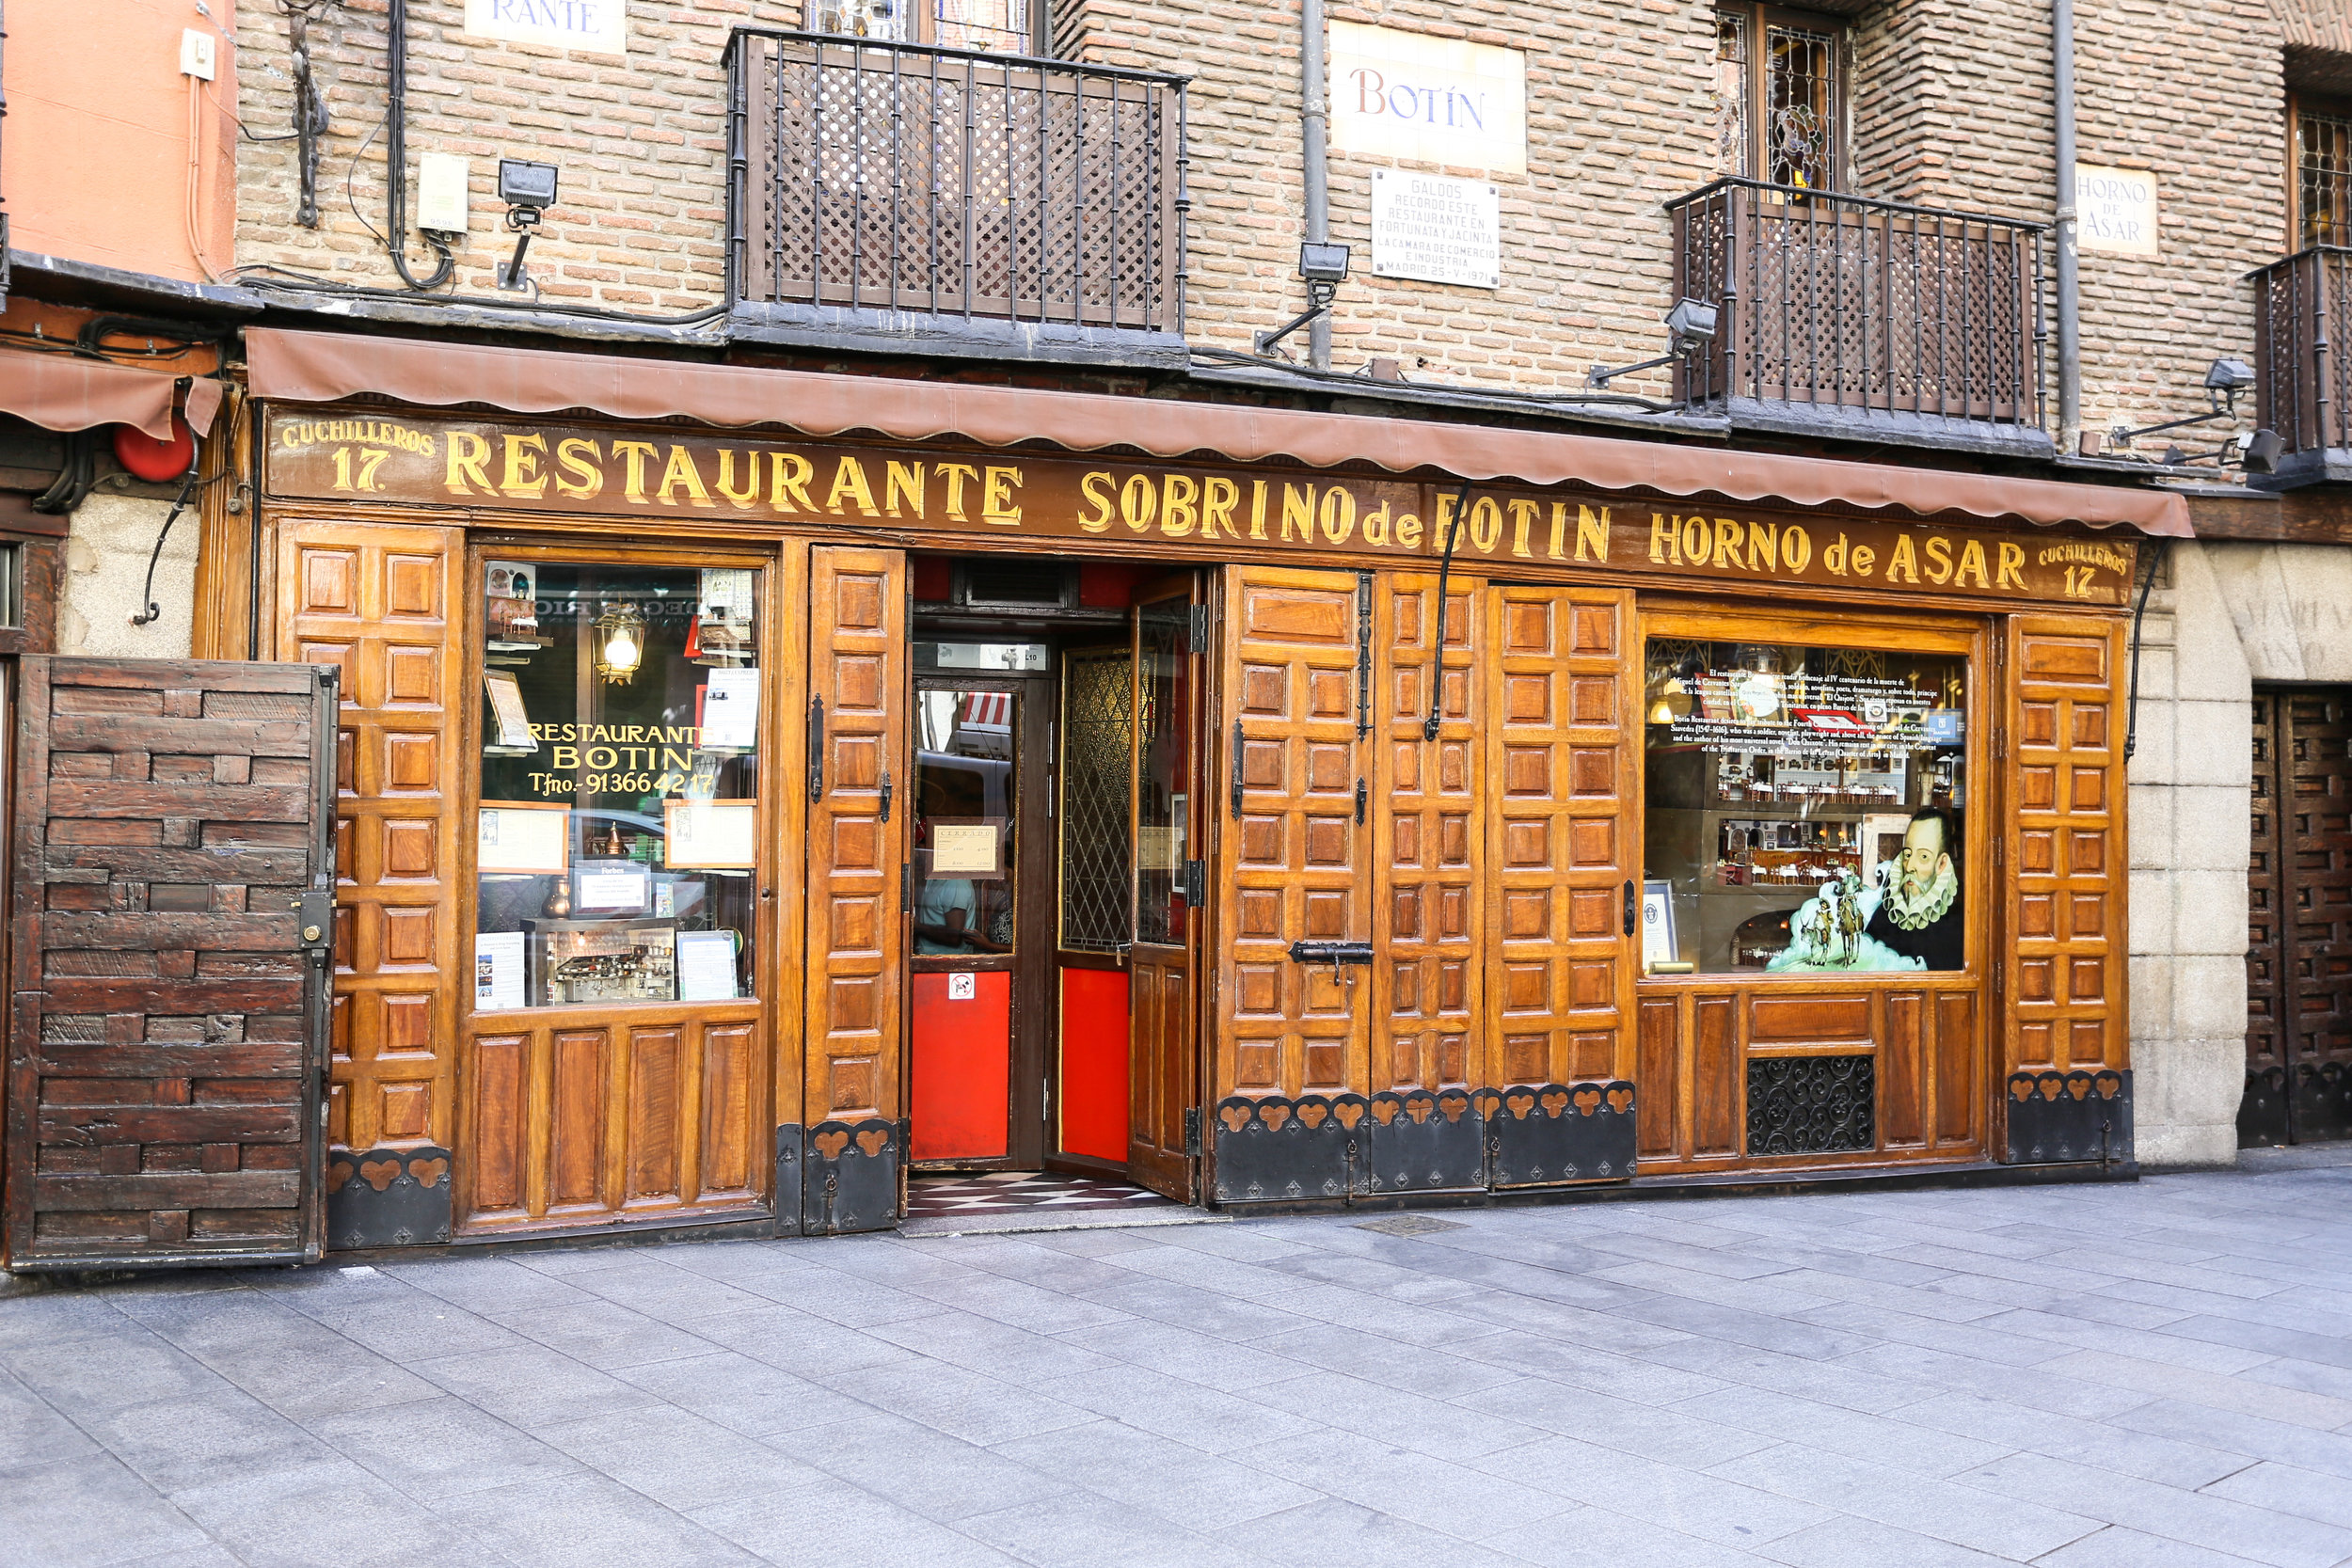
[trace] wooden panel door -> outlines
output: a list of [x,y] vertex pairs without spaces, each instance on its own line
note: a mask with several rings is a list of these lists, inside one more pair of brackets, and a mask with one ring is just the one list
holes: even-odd
[[469,969],[459,961],[459,805],[456,684],[468,664],[460,641],[462,531],[300,519],[281,526],[278,570],[277,657],[341,667],[342,705],[337,757],[338,794],[334,1026],[328,1127],[330,1148],[351,1152],[346,1167],[413,1155],[445,1157],[455,1136],[457,979]]
[[1199,1196],[1198,1118],[1201,1094],[1196,992],[1201,849],[1193,836],[1198,824],[1202,659],[1192,640],[1195,606],[1202,601],[1197,578],[1186,578],[1138,594],[1133,633],[1135,779],[1135,940],[1131,954],[1131,1031],[1128,1174],[1137,1183],[1189,1204]]
[[2275,690],[2256,694],[2254,835],[2249,875],[2254,914],[2249,947],[2249,1101],[2253,1101],[2258,1075],[2275,1112],[2251,1142],[2301,1142],[2352,1136],[2352,756],[2347,756],[2347,736],[2352,736],[2352,693],[2338,688]]
[[906,809],[897,804],[894,772],[909,757],[909,668],[905,555],[898,551],[819,546],[810,551],[807,893],[804,1060],[810,1159],[804,1177],[803,1223],[814,1230],[878,1227],[895,1222],[903,1170],[902,1090],[907,947],[902,883],[907,872]]
[[1629,1081],[1634,1072],[1633,953],[1626,914],[1629,886],[1640,875],[1633,745],[1639,735],[1638,673],[1628,644],[1635,627],[1630,593],[1581,588],[1503,586],[1490,596],[1486,702],[1489,779],[1488,932],[1496,991],[1488,1003],[1498,1052],[1489,1082],[1502,1086]]
[[1369,1004],[1361,968],[1295,962],[1289,949],[1297,940],[1369,940],[1373,933],[1371,852],[1364,739],[1369,719],[1359,620],[1359,580],[1351,573],[1229,566],[1222,579],[1221,700],[1233,717],[1224,760],[1216,998],[1231,1048],[1219,1053],[1217,1099],[1359,1093],[1367,1081]]
[[2257,689],[2252,703],[2247,976],[2246,1081],[2237,1118],[2240,1147],[2260,1147],[2290,1143],[2288,1030],[2285,1017],[2288,958],[2286,905],[2292,885],[2281,838],[2282,808],[2280,770],[2280,744],[2282,733],[2281,692]]
[[22,661],[8,1139],[8,1255],[14,1269],[315,1261],[324,1248],[320,1181],[326,1029],[326,953],[333,893],[334,676],[285,664],[27,657]]

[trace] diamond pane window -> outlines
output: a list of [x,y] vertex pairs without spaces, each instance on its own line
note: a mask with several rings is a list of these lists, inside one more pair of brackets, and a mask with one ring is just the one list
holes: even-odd
[[2296,153],[2300,245],[2352,245],[2352,119],[2298,110],[2296,117]]

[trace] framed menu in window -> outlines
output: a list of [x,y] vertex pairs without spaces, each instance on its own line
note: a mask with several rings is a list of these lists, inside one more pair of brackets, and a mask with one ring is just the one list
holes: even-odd
[[665,864],[674,869],[755,869],[757,861],[755,801],[686,800],[671,800],[664,803]]
[[483,873],[562,874],[568,869],[569,810],[566,806],[516,801],[483,801],[479,813],[476,869]]

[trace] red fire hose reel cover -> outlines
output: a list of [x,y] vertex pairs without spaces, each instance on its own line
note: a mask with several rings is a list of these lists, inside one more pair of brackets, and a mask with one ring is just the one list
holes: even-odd
[[195,436],[183,417],[175,411],[171,420],[172,438],[161,441],[126,423],[114,426],[113,446],[118,462],[135,477],[154,483],[182,478],[192,468],[196,455]]

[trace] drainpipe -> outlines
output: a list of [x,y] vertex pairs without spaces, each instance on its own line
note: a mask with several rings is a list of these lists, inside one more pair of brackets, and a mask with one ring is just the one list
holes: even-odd
[[2055,108],[2057,289],[2059,451],[2064,453],[2074,450],[2081,425],[2080,310],[2076,217],[2076,151],[2074,0],[2053,0],[2054,104]]
[[[1328,198],[1327,157],[1327,106],[1325,77],[1326,22],[1323,0],[1302,0],[1301,62],[1305,237],[1310,243],[1328,240]],[[1328,371],[1331,358],[1330,322],[1328,312],[1317,316],[1309,325],[1309,362],[1313,369]]]

